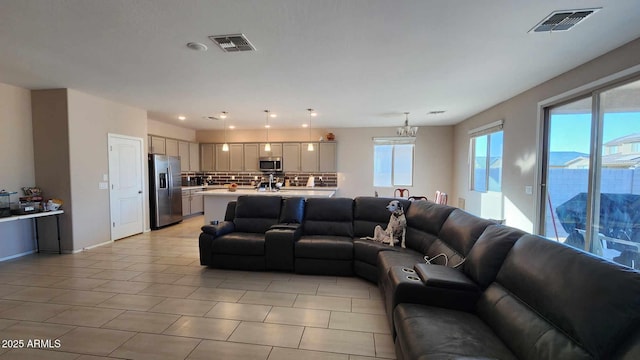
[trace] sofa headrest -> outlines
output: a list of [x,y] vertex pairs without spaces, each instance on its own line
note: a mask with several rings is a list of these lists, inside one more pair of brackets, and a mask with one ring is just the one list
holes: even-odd
[[[640,273],[628,268],[565,245],[532,235],[525,235],[518,240],[508,254],[497,276],[497,282],[516,298],[523,302],[539,316],[556,327],[588,352],[595,358],[608,358],[620,350],[624,339],[635,332],[640,324]],[[554,341],[545,337],[537,340],[535,346],[544,348],[546,341]]]
[[503,262],[507,254],[518,239],[526,234],[524,231],[502,225],[489,225],[477,240],[469,252],[463,265],[463,271],[483,289],[490,285],[494,281]]
[[305,200],[303,197],[284,197],[279,222],[282,223],[294,223],[301,224],[304,218]]
[[438,235],[443,224],[454,208],[449,206],[437,204],[429,201],[414,201],[405,213],[408,227],[412,227],[427,233],[435,235]]
[[380,225],[384,228],[386,228],[391,214],[386,208],[390,201],[394,200],[398,200],[403,206],[405,214],[412,202],[405,199],[374,197],[356,197],[354,200],[354,229],[355,237],[373,236],[373,232],[376,225]]
[[311,235],[329,235],[353,237],[353,200],[349,198],[310,198],[306,200],[304,219],[303,225],[304,229],[304,234]]
[[265,233],[272,225],[278,223],[282,200],[280,196],[245,195],[238,197],[235,209],[236,211],[234,221],[236,232]]
[[439,238],[462,255],[465,256],[469,253],[475,242],[486,228],[495,223],[488,220],[477,217],[459,209],[455,209],[450,213],[448,217],[442,225],[439,234]]

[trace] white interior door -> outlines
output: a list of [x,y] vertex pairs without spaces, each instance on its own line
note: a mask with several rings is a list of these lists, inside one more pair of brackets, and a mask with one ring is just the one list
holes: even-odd
[[109,134],[108,144],[109,148],[109,177],[111,228],[111,240],[119,239],[143,232],[144,228],[143,211],[144,202],[143,197],[143,167],[142,154],[143,140],[139,138],[129,137],[121,135]]

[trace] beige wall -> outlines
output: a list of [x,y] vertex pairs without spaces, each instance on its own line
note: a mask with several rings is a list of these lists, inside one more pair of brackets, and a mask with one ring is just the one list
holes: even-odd
[[[57,198],[63,200],[64,204],[62,208],[66,213],[60,217],[61,247],[64,251],[71,251],[73,247],[73,230],[72,221],[73,205],[71,195],[71,189],[69,155],[68,114],[67,89],[53,89],[31,91],[35,173],[36,183],[42,190],[45,198]],[[49,221],[40,228],[40,239],[41,249],[50,251],[57,250],[57,240],[55,236],[55,223],[50,218]]]
[[[538,172],[538,151],[541,144],[537,134],[540,127],[539,103],[612,75],[640,64],[640,38],[583,65],[542,84],[478,114],[455,126],[454,141],[454,180],[453,203],[457,204],[458,198],[464,198],[467,210],[478,215],[496,216],[487,212],[486,208],[491,204],[498,204],[501,208],[501,216],[506,219],[507,224],[534,233],[537,215],[537,192],[540,182],[536,179]],[[501,194],[482,194],[468,190],[469,167],[468,162],[469,140],[468,130],[504,118],[503,190]],[[525,186],[533,186],[534,195],[525,194]],[[522,71],[526,71],[525,63]]]
[[159,136],[178,139],[186,141],[195,142],[196,140],[196,131],[192,129],[185,128],[165,123],[155,120],[149,118],[147,121],[148,134],[158,135]]
[[[376,190],[381,197],[393,197],[394,187],[373,187],[373,137],[395,136],[395,128],[340,128],[330,130],[336,135],[338,158],[338,180],[339,190],[337,195],[345,197],[368,196],[373,196]],[[414,183],[412,187],[407,187],[411,195],[427,197],[432,200],[436,190],[450,192],[452,181],[452,158],[453,126],[436,126],[434,127],[420,127],[416,140],[414,160]]]
[[[269,142],[275,142],[296,141],[305,142],[310,140],[315,142],[326,135],[328,131],[322,128],[315,128],[310,131],[305,129],[271,129],[269,132]],[[266,142],[266,129],[259,129],[257,130],[227,130],[227,142],[231,143],[236,142]],[[224,142],[224,130],[198,130],[196,137],[198,143],[220,143]]]
[[[61,217],[62,249],[67,252],[79,250],[110,241],[110,214],[109,191],[105,189],[99,189],[99,183],[104,181],[103,176],[109,174],[108,163],[108,134],[112,133],[141,138],[146,145],[147,123],[147,114],[144,110],[117,103],[70,89],[32,91],[34,153],[36,169],[36,182],[41,185],[47,197],[60,197],[65,203],[63,207],[65,214]],[[41,234],[43,249],[53,249],[57,246],[53,228],[45,226]],[[148,198],[145,194],[145,228],[148,228]],[[145,153],[143,148],[141,160],[146,165]]]
[[[16,201],[21,192],[22,187],[36,185],[34,172],[33,145],[31,114],[31,98],[29,90],[0,83],[0,162],[2,169],[0,173],[0,190],[4,189],[10,192],[19,192],[11,197],[11,201]],[[11,222],[0,223],[0,259],[6,258],[34,250],[32,227],[31,221],[13,221]]]
[[[140,138],[146,141],[147,129],[147,114],[145,110],[117,103],[74,90],[68,89],[69,115],[69,140],[71,185],[73,204],[73,249],[77,250],[110,241],[110,214],[109,191],[99,189],[99,182],[103,182],[103,175],[109,174],[108,159],[108,134],[110,133]],[[146,169],[146,150],[142,148],[142,164]],[[148,206],[145,206],[145,228],[148,228]]]

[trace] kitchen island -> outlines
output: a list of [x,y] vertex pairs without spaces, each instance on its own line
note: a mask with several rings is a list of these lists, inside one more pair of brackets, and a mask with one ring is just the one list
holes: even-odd
[[218,189],[202,191],[197,193],[204,195],[204,210],[205,224],[209,224],[212,221],[223,221],[227,205],[231,201],[235,201],[239,196],[246,195],[272,196],[293,197],[315,198],[319,197],[324,198],[328,198],[334,196],[337,188],[319,187],[312,188],[306,187],[301,187],[297,190],[294,186],[278,191],[258,191],[254,189],[240,188],[233,192],[226,189]]

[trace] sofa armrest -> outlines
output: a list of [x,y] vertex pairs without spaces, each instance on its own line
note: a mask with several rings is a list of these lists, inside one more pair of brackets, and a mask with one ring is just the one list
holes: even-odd
[[205,233],[211,235],[215,238],[232,232],[235,230],[235,226],[233,222],[229,221],[224,221],[214,225],[206,225],[202,226],[201,230]]
[[302,233],[302,227],[298,224],[289,224],[292,226],[278,226],[283,224],[273,225],[265,234],[265,261],[267,270],[273,270],[294,271],[294,249],[295,243],[300,237]]
[[464,275],[461,271],[455,268],[445,266],[428,264],[417,264],[413,267],[417,274],[425,285],[430,287],[455,290],[475,292],[479,292],[480,290],[477,284]]

